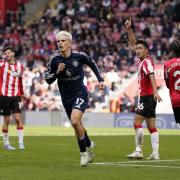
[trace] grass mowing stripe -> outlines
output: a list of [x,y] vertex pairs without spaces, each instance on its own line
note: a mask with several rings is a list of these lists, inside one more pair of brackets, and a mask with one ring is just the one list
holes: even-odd
[[[54,126],[49,127],[45,126],[25,126],[24,129],[24,135],[27,136],[74,136],[74,132],[72,127],[69,128]],[[108,136],[133,135],[135,134],[133,128],[87,128],[89,136]],[[167,129],[158,129],[160,136],[163,135],[180,135],[180,131],[177,129],[171,129],[173,130]],[[9,131],[9,135],[12,136],[16,136],[17,134],[16,130],[16,126],[10,126]],[[147,129],[145,127],[144,131],[144,135],[149,135],[149,133]]]
[[[26,150],[22,151],[18,150],[14,151],[6,151],[2,148],[0,148],[0,180],[18,180],[22,179],[29,180],[68,180],[76,180],[74,179],[83,180],[120,180],[118,179],[127,180],[135,180],[133,179],[144,180],[146,179],[151,180],[171,180],[169,179],[180,180],[180,170],[178,170],[180,166],[179,145],[179,136],[174,136],[162,135],[160,143],[160,153],[162,161],[158,163],[156,161],[144,163],[140,163],[131,161],[131,164],[125,155],[134,148],[134,140],[133,136],[92,136],[92,140],[96,142],[95,155],[95,163],[104,162],[121,162],[121,164],[105,165],[98,165],[94,164],[90,165],[86,168],[81,168],[79,158],[79,151],[75,136],[26,136],[25,139]],[[143,153],[145,156],[151,154],[151,144],[149,136],[145,136],[144,139]],[[10,141],[14,147],[18,147],[17,137],[10,137]],[[124,163],[125,161],[129,163]]]

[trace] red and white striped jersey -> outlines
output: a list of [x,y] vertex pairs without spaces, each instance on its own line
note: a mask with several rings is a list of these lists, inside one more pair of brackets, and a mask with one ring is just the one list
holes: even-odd
[[3,60],[0,60],[0,95],[5,96],[10,96],[8,97],[16,96],[20,96],[24,94],[23,88],[23,84],[22,79],[23,69],[24,69],[22,64],[18,62],[12,65]]
[[149,74],[154,73],[154,64],[152,59],[148,56],[143,60],[139,60],[138,65],[138,79],[140,92],[140,96],[144,96],[153,95],[153,89],[150,78],[149,79]]

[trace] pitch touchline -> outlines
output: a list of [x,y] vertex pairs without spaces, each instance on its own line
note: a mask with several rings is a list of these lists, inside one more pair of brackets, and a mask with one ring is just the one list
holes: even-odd
[[160,166],[156,165],[146,165],[132,164],[123,164],[119,163],[121,164],[113,163],[93,163],[91,164],[98,165],[102,165],[107,166],[105,165],[109,165],[113,166],[111,165],[121,166],[128,167],[126,166],[131,167],[129,166],[134,167],[146,167],[161,168],[169,168],[180,169],[180,167],[178,166],[162,166],[158,165]]

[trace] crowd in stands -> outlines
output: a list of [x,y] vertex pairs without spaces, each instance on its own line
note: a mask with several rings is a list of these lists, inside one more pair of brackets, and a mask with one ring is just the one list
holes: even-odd
[[[45,8],[42,16],[25,29],[24,23],[21,18],[21,23],[15,21],[8,22],[5,27],[1,27],[0,40],[0,45],[1,49],[8,44],[12,45],[16,51],[16,58],[20,60],[25,66],[24,80],[25,92],[28,98],[24,103],[24,109],[37,111],[48,110],[63,110],[57,85],[48,86],[44,78],[44,74],[51,54],[56,51],[55,34],[60,30],[65,30],[70,31],[73,35],[73,49],[80,51],[84,51],[94,59],[99,67],[107,84],[106,90],[102,92],[97,89],[96,79],[91,70],[85,66],[86,79],[84,80],[89,92],[89,111],[124,112],[133,111],[136,100],[129,99],[126,94],[119,97],[116,91],[123,78],[127,78],[136,71],[136,64],[137,60],[135,55],[128,43],[127,38],[127,34],[124,28],[124,17],[128,15],[132,17],[133,25],[135,31],[138,38],[146,39],[149,45],[151,55],[157,63],[161,63],[169,57],[167,57],[168,49],[168,44],[174,40],[179,38],[180,32],[180,2],[175,0],[148,0],[144,1],[140,0],[60,0],[52,9],[48,4]],[[117,101],[113,102],[114,97]]]

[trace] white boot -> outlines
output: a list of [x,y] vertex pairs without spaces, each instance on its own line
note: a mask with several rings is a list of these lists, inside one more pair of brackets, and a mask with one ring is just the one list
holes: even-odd
[[142,159],[143,157],[142,151],[136,151],[138,150],[135,151],[131,154],[127,155],[127,158],[132,159]]
[[25,150],[25,147],[23,143],[19,143],[19,149],[21,150]]
[[86,167],[88,164],[88,153],[86,152],[80,152],[80,164],[82,167]]
[[91,142],[91,146],[89,147],[87,147],[88,158],[88,162],[91,163],[92,163],[94,159],[94,155],[95,156],[93,151],[91,151],[95,148],[95,144],[92,140]]
[[9,144],[5,145],[4,144],[4,149],[7,150],[15,150],[17,149]]
[[151,153],[153,154],[149,154],[151,155],[146,159],[151,160],[159,160],[160,158],[158,153],[153,153],[155,154]]

